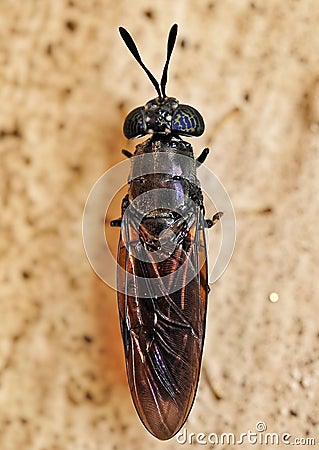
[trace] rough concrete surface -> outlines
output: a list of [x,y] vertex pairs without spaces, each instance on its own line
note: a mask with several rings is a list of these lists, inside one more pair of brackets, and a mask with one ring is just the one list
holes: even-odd
[[[202,138],[190,139],[197,155],[206,145],[212,150],[205,164],[220,178],[232,200],[237,219],[237,241],[234,255],[224,275],[211,288],[202,375],[197,398],[186,426],[188,433],[234,433],[257,432],[259,444],[223,444],[216,448],[288,448],[282,440],[277,447],[260,443],[265,433],[255,431],[257,422],[264,422],[269,433],[290,433],[295,438],[314,438],[319,445],[319,354],[318,287],[319,247],[318,230],[319,124],[319,5],[317,0],[242,0],[164,1],[93,0],[1,0],[0,5],[0,186],[1,190],[0,383],[0,450],[84,450],[184,448],[200,447],[199,443],[181,445],[174,439],[163,444],[146,433],[134,411],[127,386],[117,312],[116,293],[101,282],[90,267],[83,248],[81,232],[82,213],[89,190],[103,172],[122,160],[121,148],[134,149],[135,142],[127,142],[122,134],[122,123],[128,111],[154,97],[154,89],[120,40],[117,29],[122,24],[133,34],[146,64],[159,78],[164,60],[167,34],[173,22],[179,23],[179,34],[170,69],[168,93],[199,109],[206,121],[206,131]],[[106,229],[115,253],[118,230]],[[119,216],[118,203],[109,213],[109,217]],[[270,301],[272,291],[278,294],[278,302]],[[310,441],[301,448],[314,448]]]

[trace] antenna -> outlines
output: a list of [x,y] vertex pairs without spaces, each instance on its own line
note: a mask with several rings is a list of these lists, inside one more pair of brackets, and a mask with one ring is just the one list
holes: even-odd
[[133,56],[144,70],[148,76],[150,80],[154,86],[158,94],[160,99],[162,99],[162,95],[158,81],[155,78],[145,65],[142,60],[140,56],[137,48],[133,40],[133,39],[129,33],[125,28],[121,27],[119,27],[119,32],[123,40]]
[[166,88],[168,69],[169,64],[171,56],[176,40],[178,28],[177,24],[174,24],[171,28],[168,39],[167,48],[167,56],[162,75],[161,82],[161,89],[163,98],[165,98],[166,94]]

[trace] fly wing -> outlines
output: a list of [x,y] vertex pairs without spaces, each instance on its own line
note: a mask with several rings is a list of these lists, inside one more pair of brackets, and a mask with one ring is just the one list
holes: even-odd
[[[122,235],[120,240],[118,258],[120,268],[118,276],[118,301],[122,335],[125,353],[128,380],[135,407],[146,428],[159,439],[165,440],[171,438],[182,426],[187,418],[193,403],[198,383],[204,338],[208,288],[207,275],[206,248],[204,230],[204,220],[202,211],[199,207],[196,212],[196,219],[188,230],[183,234],[183,238],[166,260],[159,263],[153,260],[151,253],[141,261],[138,257],[138,235],[135,242],[131,235],[126,248]],[[123,230],[129,230],[131,225],[128,220]],[[156,289],[153,288],[156,280]]]

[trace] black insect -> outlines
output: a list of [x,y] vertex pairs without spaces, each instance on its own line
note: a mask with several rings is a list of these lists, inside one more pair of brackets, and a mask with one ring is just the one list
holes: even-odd
[[166,95],[168,66],[177,35],[177,24],[170,29],[167,47],[167,56],[160,84],[145,66],[130,34],[122,26],[119,31],[127,47],[146,73],[157,91],[158,97],[129,112],[124,124],[124,134],[129,139],[151,134],[150,138],[137,146],[134,155],[123,149],[123,153],[132,160],[128,194],[123,198],[121,218],[111,222],[111,226],[121,226],[121,232],[118,250],[118,304],[125,355],[128,380],[134,405],[145,427],[158,439],[167,440],[177,433],[187,418],[193,403],[198,384],[204,340],[207,299],[208,293],[207,259],[204,227],[209,228],[221,217],[221,213],[215,214],[212,220],[205,220],[202,191],[195,170],[207,157],[209,151],[206,147],[198,158],[194,159],[192,146],[180,136],[200,136],[204,131],[204,121],[199,112],[193,107],[179,103],[177,99]]

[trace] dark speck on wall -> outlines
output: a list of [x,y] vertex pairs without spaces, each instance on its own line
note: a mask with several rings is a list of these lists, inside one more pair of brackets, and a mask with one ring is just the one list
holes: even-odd
[[71,95],[72,91],[73,90],[69,87],[64,87],[66,88],[62,89],[62,95],[66,97],[70,95]]
[[21,138],[21,133],[18,127],[16,127],[13,131],[13,133],[12,133],[14,137],[19,138]]
[[144,13],[145,17],[149,19],[149,20],[153,20],[154,18],[154,14],[152,10],[145,10]]
[[70,168],[73,172],[77,173],[81,173],[82,169],[82,166],[78,164],[74,164],[70,166]]
[[21,274],[24,279],[26,279],[26,280],[31,278],[31,273],[29,271],[25,270],[23,270]]
[[78,26],[78,24],[73,20],[70,19],[65,22],[65,27],[71,32],[77,31],[76,30]]
[[83,340],[87,343],[92,343],[93,341],[93,340],[92,336],[88,335],[84,335],[83,338]]
[[181,39],[180,44],[181,48],[185,48],[187,45],[187,41],[185,39]]
[[93,394],[92,396],[91,392],[87,391],[85,397],[86,395],[86,399],[90,401],[94,400],[93,399]]
[[0,138],[5,138],[10,137],[21,138],[22,136],[20,129],[17,127],[13,128],[15,129],[9,130],[1,129],[0,132]]
[[245,92],[243,97],[246,102],[249,102],[251,97],[250,94],[250,92],[246,91],[248,92]]
[[46,48],[46,53],[49,57],[50,55],[51,57],[52,53],[53,48],[51,43],[49,43]]

